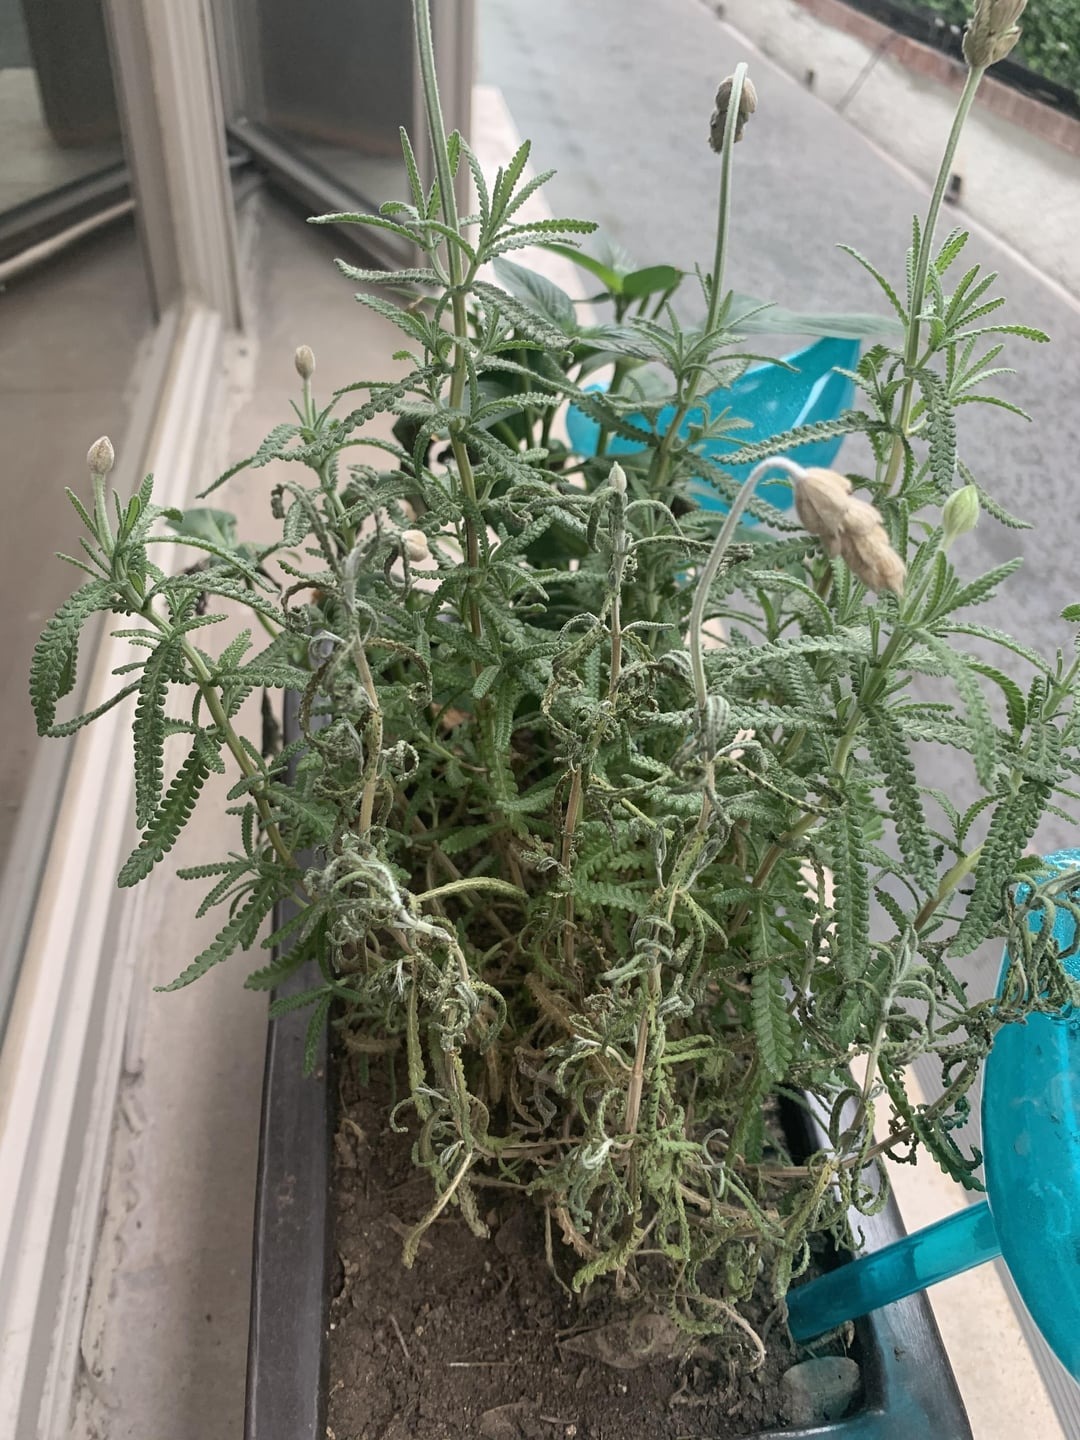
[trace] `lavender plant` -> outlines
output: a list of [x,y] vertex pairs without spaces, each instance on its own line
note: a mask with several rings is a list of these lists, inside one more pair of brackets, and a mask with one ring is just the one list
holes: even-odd
[[[614,269],[579,247],[594,227],[573,219],[523,220],[522,205],[548,177],[525,178],[528,144],[489,182],[469,145],[442,127],[427,0],[415,0],[416,33],[437,180],[425,189],[408,136],[401,136],[412,200],[322,220],[386,229],[416,245],[424,263],[396,273],[339,266],[403,336],[400,378],[364,380],[317,401],[315,358],[301,347],[297,412],[237,468],[275,465],[273,543],[240,544],[231,516],[209,508],[162,514],[148,479],[126,505],[106,496],[112,446],[91,449],[92,502],[71,498],[86,527],[84,583],[44,629],[30,684],[41,734],[70,735],[103,711],[60,720],[57,705],[73,688],[80,629],[96,611],[117,614],[136,651],[109,706],[134,699],[135,809],[142,835],[118,882],[137,884],[171,851],[210,773],[232,771],[233,850],[181,873],[210,887],[199,909],[223,913],[217,938],[167,988],[179,988],[256,943],[279,901],[294,901],[293,916],[260,943],[272,954],[245,982],[268,992],[309,962],[317,980],[270,1008],[311,1007],[309,1059],[328,1020],[345,1049],[394,1067],[401,1089],[392,1124],[415,1126],[415,1160],[432,1178],[432,1207],[405,1243],[410,1263],[429,1224],[452,1204],[483,1235],[482,1187],[493,1181],[536,1197],[579,1291],[604,1277],[658,1294],[684,1328],[727,1336],[760,1356],[762,1342],[739,1309],[762,1283],[777,1303],[808,1260],[810,1238],[882,1203],[872,1175],[883,1159],[926,1151],[963,1185],[978,1186],[978,1159],[953,1140],[977,1071],[999,1026],[1079,998],[1036,911],[1067,903],[1074,876],[1036,884],[1024,849],[1080,771],[1076,657],[1046,657],[968,617],[1018,566],[965,575],[963,536],[978,520],[1016,526],[958,452],[956,410],[987,395],[1005,337],[1046,338],[998,319],[993,276],[973,266],[952,280],[968,236],[934,237],[950,157],[985,66],[1004,51],[1023,3],[979,3],[969,33],[970,72],[928,216],[914,225],[904,288],[871,269],[893,312],[896,341],[868,348],[855,373],[864,408],[730,453],[729,465],[757,467],[742,487],[703,450],[716,437],[737,438],[739,416],[703,410],[699,397],[746,370],[745,311],[725,287],[735,141],[755,109],[744,65],[722,86],[712,130],[721,164],[716,252],[701,285],[704,322],[686,328],[670,306],[678,271]],[[611,316],[586,325],[563,290],[506,256],[542,242],[572,253],[603,285]],[[237,727],[243,700],[266,688],[300,693],[301,739],[267,756]],[[970,1001],[952,961],[1004,936],[1015,956],[997,1004]],[[874,473],[851,477],[795,464],[801,443],[856,430],[869,439]],[[829,1146],[795,1158],[766,1119],[781,1097],[825,1108]],[[967,804],[921,783],[916,746],[949,745],[978,797]],[[599,454],[579,455],[556,437],[567,400],[601,424]],[[929,1103],[908,1098],[903,1069],[925,1053],[941,1062],[944,1092]],[[790,479],[796,513],[776,511],[753,492],[763,474]],[[218,650],[205,648],[210,627],[239,606],[254,625]],[[199,564],[177,575],[151,559],[163,542],[195,548]],[[723,527],[692,498],[701,477],[728,499]],[[454,177],[465,166],[476,189],[476,213],[458,214]],[[970,652],[973,637],[1007,652],[1000,668]],[[615,435],[642,447],[614,464],[604,451]],[[168,737],[187,746],[178,770],[166,779]],[[895,1118],[876,1136],[875,1109],[886,1092]],[[392,441],[369,430],[376,416],[395,417]],[[602,364],[612,367],[606,390],[585,388]]]

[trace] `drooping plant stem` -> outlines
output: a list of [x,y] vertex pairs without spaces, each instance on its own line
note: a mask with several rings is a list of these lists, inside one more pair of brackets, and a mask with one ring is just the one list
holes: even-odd
[[911,295],[904,361],[905,375],[896,435],[894,439],[885,479],[886,492],[891,491],[896,481],[904,455],[904,444],[910,424],[915,392],[915,370],[918,364],[923,312],[930,265],[932,260],[934,236],[960,138],[986,69],[974,67],[969,69],[964,87],[957,105],[948,139],[940,164],[933,192],[921,234]]
[[710,591],[758,482],[771,469],[782,469],[796,482],[804,472],[802,467],[783,457],[772,457],[758,464],[744,482],[732,505],[710,554],[696,582],[696,591],[690,615],[688,636],[693,680],[699,715],[704,713],[708,697],[703,656],[703,628]]

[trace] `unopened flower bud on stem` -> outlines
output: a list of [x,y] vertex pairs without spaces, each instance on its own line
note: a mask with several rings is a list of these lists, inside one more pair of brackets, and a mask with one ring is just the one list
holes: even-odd
[[312,349],[306,345],[301,345],[295,352],[294,361],[295,367],[301,378],[306,381],[312,377],[315,367],[315,360]]
[[1020,39],[1021,30],[1017,22],[1026,7],[1027,0],[976,0],[975,10],[965,30],[963,41],[964,57],[973,68],[983,69],[996,63],[1008,55]]
[[945,503],[942,514],[943,536],[943,548],[947,550],[956,539],[974,529],[980,516],[980,506],[977,488],[973,485],[969,484],[954,491]]
[[[722,152],[724,132],[735,78],[730,76],[722,81],[716,94],[714,110],[710,119],[710,144],[712,149],[718,153]],[[741,139],[747,121],[757,108],[757,92],[749,77],[745,75],[741,93],[734,137],[735,143]]]
[[851,495],[851,482],[839,472],[821,468],[809,468],[796,476],[795,503],[800,521],[809,532],[820,538],[829,557],[841,556],[852,571],[867,587],[877,593],[886,590],[902,595],[906,571],[903,562],[891,545],[879,512],[867,501]]
[[401,538],[409,560],[414,563],[419,563],[430,558],[431,554],[426,534],[421,529],[410,529],[402,532]]
[[108,474],[114,466],[115,454],[113,446],[108,436],[102,436],[91,446],[87,454],[87,464],[92,474],[103,476]]

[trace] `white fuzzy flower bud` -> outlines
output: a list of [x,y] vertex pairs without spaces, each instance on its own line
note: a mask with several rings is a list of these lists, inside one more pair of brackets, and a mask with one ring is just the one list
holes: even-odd
[[827,541],[839,535],[841,524],[851,502],[851,483],[846,477],[832,470],[820,468],[809,468],[798,479],[795,489],[795,505],[800,521],[809,532]]
[[800,521],[809,532],[819,538],[830,558],[841,556],[856,576],[875,593],[885,590],[902,595],[906,571],[902,561],[891,545],[879,512],[871,503],[851,495],[851,483],[845,476],[827,469],[811,468],[798,475],[795,490],[795,502]]
[[294,361],[295,367],[301,378],[306,381],[312,377],[315,369],[315,360],[312,349],[306,345],[301,345],[295,352]]
[[108,436],[102,436],[91,446],[87,454],[87,464],[92,474],[103,476],[108,474],[114,466],[115,454],[113,446]]
[[419,563],[432,558],[426,534],[422,530],[416,529],[403,531],[401,537],[407,556],[412,563]]
[[621,466],[616,461],[612,466],[608,479],[611,486],[618,494],[625,495],[627,490],[627,481],[625,473]]
[[903,593],[906,571],[904,564],[893,548],[883,527],[879,525],[868,532],[860,534],[843,533],[841,540],[841,555],[851,570],[866,587],[874,592],[889,591],[899,596]]

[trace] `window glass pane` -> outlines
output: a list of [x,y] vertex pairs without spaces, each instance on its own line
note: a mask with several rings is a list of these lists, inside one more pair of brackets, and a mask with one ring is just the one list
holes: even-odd
[[[63,491],[66,484],[85,498],[89,485],[83,457],[100,434],[109,432],[121,453],[155,322],[147,278],[130,208],[113,196],[87,203],[85,191],[72,206],[72,191],[110,165],[123,172],[118,121],[100,6],[83,0],[0,0],[0,233],[6,240],[0,255],[0,433],[3,437],[5,522],[0,528],[0,670],[7,678],[0,695],[0,890],[6,925],[0,930],[0,1034],[52,816],[69,746],[38,740],[27,694],[27,675],[34,644],[46,619],[84,577],[54,556],[56,551],[80,554],[78,521]],[[89,648],[80,657],[80,682],[86,679],[93,660]],[[37,218],[21,235],[13,222],[33,210]]]
[[102,6],[94,0],[0,0],[0,135],[4,136],[0,165],[0,207],[10,227],[12,215],[64,187],[73,186],[122,163],[120,127],[112,83]]
[[402,195],[402,173],[399,125],[411,126],[413,93],[411,7],[400,0],[324,0],[316,7],[298,6],[288,0],[261,0],[257,7],[258,58],[261,69],[261,114],[256,118],[292,141],[312,160],[372,204]]

